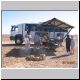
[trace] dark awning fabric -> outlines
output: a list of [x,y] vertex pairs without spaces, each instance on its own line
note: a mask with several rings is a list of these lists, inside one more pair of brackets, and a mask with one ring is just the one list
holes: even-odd
[[72,28],[74,28],[74,27],[60,20],[56,18],[54,18],[52,19],[47,21],[40,24],[40,26],[45,25],[52,25],[56,27],[61,28],[65,30]]

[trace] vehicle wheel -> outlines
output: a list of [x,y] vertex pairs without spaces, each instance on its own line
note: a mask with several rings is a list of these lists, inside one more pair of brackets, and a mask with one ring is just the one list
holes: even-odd
[[21,45],[23,43],[22,39],[18,38],[16,40],[15,38],[15,42],[17,45]]

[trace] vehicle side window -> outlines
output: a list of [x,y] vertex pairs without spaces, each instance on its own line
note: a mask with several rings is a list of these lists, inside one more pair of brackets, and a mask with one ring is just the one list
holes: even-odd
[[62,34],[59,33],[57,33],[57,37],[58,37]]
[[28,26],[25,26],[25,31],[28,31]]
[[53,28],[49,28],[49,32],[53,32],[55,30]]
[[35,31],[36,29],[36,27],[35,26],[31,26],[31,31]]

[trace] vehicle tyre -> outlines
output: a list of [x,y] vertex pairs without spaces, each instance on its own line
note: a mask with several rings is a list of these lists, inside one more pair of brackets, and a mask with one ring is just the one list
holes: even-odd
[[15,41],[16,45],[21,45],[23,42],[21,38],[16,38]]

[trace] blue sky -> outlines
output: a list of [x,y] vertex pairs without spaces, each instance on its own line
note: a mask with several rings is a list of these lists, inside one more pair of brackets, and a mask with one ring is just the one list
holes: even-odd
[[2,34],[10,34],[11,25],[16,25],[22,23],[37,23],[46,21],[55,17],[56,18],[57,18],[73,26],[78,28],[79,26],[79,12],[77,11],[2,11]]

